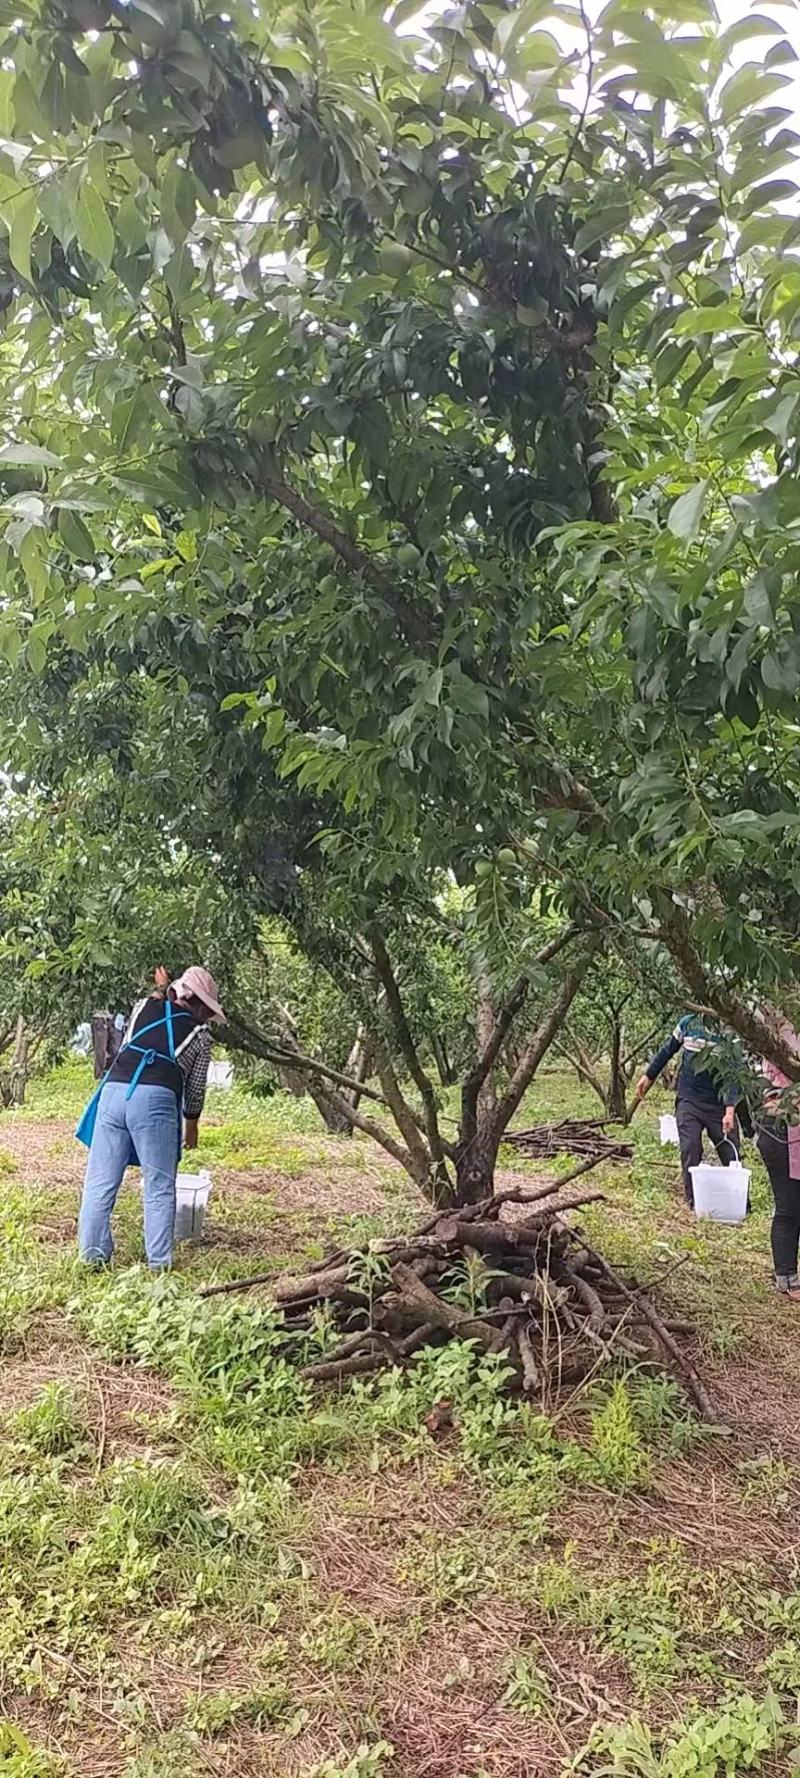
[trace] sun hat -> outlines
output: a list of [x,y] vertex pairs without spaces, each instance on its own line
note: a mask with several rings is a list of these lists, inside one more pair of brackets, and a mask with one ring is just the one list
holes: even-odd
[[216,984],[210,973],[200,966],[190,966],[170,985],[178,1000],[191,995],[203,1002],[216,1018],[224,1019],[225,1015],[219,1001],[219,992]]

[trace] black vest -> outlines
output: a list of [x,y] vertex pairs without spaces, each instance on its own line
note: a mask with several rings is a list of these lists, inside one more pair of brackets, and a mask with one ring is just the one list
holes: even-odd
[[[149,996],[136,1015],[133,1032],[126,1039],[139,1047],[122,1049],[111,1069],[108,1078],[111,1083],[130,1083],[142,1061],[141,1050],[146,1049],[155,1052],[155,1059],[142,1070],[136,1090],[141,1086],[160,1086],[172,1089],[178,1098],[182,1095],[183,1077],[177,1062],[170,1057],[166,1013],[166,1002],[162,996]],[[191,1032],[198,1028],[199,1022],[186,1010],[172,1005],[173,1040],[176,1051],[183,1044]],[[137,1033],[161,1020],[155,1030],[148,1030],[140,1041]]]

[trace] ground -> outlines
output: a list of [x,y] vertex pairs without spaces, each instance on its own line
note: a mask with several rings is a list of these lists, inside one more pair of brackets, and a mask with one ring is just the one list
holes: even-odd
[[[719,1411],[719,1428],[701,1429],[675,1386],[643,1371],[600,1378],[568,1400],[506,1407],[491,1366],[451,1347],[407,1378],[315,1396],[277,1351],[268,1288],[200,1301],[199,1281],[302,1266],[342,1235],[354,1246],[410,1223],[421,1207],[401,1172],[363,1141],[328,1138],[307,1101],[213,1094],[199,1160],[215,1178],[206,1240],[182,1251],[176,1275],[156,1283],[142,1270],[138,1195],[132,1178],[117,1209],[117,1264],[100,1279],[80,1269],[72,1251],[82,1156],[71,1135],[87,1079],[73,1066],[34,1086],[28,1107],[0,1124],[0,1415],[0,1768],[20,1777],[189,1778],[535,1778],[576,1768],[594,1778],[700,1778],[787,1770],[800,1691],[800,1597],[795,1544],[800,1472],[799,1311],[777,1302],[769,1289],[767,1189],[757,1171],[754,1216],[737,1232],[694,1225],[675,1190],[675,1154],[658,1147],[656,1095],[633,1127],[634,1163],[599,1171],[606,1199],[581,1213],[590,1240],[643,1277],[665,1276],[660,1299],[696,1326],[693,1348]],[[524,1106],[524,1122],[594,1109],[565,1075],[543,1075]],[[455,1426],[433,1439],[425,1414],[442,1393],[455,1400]]]

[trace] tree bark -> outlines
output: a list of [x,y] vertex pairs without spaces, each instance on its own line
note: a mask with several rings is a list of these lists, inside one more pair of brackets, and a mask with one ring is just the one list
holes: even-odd
[[26,1021],[21,1013],[17,1019],[10,1073],[10,1104],[18,1107],[24,1105],[28,1073],[28,1031]]
[[430,1036],[430,1046],[442,1086],[446,1087],[452,1085],[455,1077],[444,1039],[441,1035],[435,1033]]
[[[461,1137],[455,1149],[456,1181],[455,1204],[470,1204],[491,1195],[499,1147],[506,1129],[540,1064],[562,1026],[594,954],[595,944],[588,944],[582,956],[578,958],[565,976],[555,1000],[527,1041],[507,1089],[494,1104],[481,1107],[479,1093],[475,1118],[465,1127],[462,1122]],[[494,1026],[496,1035],[503,1014]]]
[[615,1011],[612,1016],[609,1083],[606,1098],[606,1107],[609,1117],[617,1122],[627,1122],[627,1084],[622,1062],[622,1029],[620,1015]]

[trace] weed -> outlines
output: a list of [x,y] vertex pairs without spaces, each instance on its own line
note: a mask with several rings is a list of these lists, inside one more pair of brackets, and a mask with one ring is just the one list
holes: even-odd
[[767,1453],[753,1459],[743,1460],[738,1466],[739,1473],[744,1483],[743,1500],[746,1505],[756,1505],[767,1510],[773,1517],[780,1518],[790,1510],[793,1496],[792,1489],[792,1479],[784,1461]]
[[633,1418],[644,1442],[651,1449],[669,1457],[680,1457],[692,1449],[705,1437],[703,1425],[688,1407],[685,1395],[671,1377],[642,1370],[629,1372],[625,1379]]
[[548,1677],[538,1663],[529,1655],[520,1653],[512,1658],[508,1668],[508,1679],[502,1700],[506,1706],[524,1714],[538,1717],[549,1707],[551,1700],[551,1687]]
[[12,1188],[4,1194],[0,1214],[0,1354],[7,1356],[23,1342],[40,1309],[56,1305],[65,1299],[74,1273],[74,1263],[71,1256],[62,1254],[45,1255],[38,1246],[34,1228],[35,1205],[31,1195],[18,1188]]
[[222,1690],[200,1696],[190,1706],[186,1716],[187,1725],[197,1732],[217,1735],[240,1724],[246,1724],[259,1729],[286,1720],[292,1708],[291,1695],[285,1687],[256,1688],[240,1693]]
[[642,1437],[635,1420],[629,1393],[624,1381],[620,1379],[615,1382],[604,1407],[592,1418],[592,1445],[604,1485],[622,1490],[645,1485],[650,1481],[652,1467],[650,1455],[644,1448]]
[[175,1729],[162,1736],[158,1743],[136,1755],[124,1767],[122,1778],[200,1778],[204,1778],[209,1769],[207,1760],[200,1754],[196,1735],[187,1729]]
[[600,1649],[611,1651],[625,1660],[636,1688],[646,1694],[656,1687],[672,1683],[681,1672],[698,1676],[716,1676],[718,1647],[723,1636],[727,1641],[740,1639],[744,1628],[736,1610],[737,1593],[714,1573],[689,1567],[677,1545],[657,1542],[651,1546],[651,1560],[642,1573],[611,1581],[592,1582],[575,1570],[572,1550],[567,1546],[564,1561],[542,1563],[532,1571],[533,1593],[541,1608],[557,1621],[574,1623],[590,1631]]
[[9,1420],[8,1433],[20,1449],[20,1455],[30,1454],[48,1457],[64,1457],[76,1462],[85,1457],[90,1446],[90,1440],[83,1403],[76,1390],[61,1382],[48,1383],[35,1401],[27,1407],[17,1411]]
[[388,1258],[367,1248],[352,1253],[348,1265],[348,1282],[353,1290],[367,1299],[369,1325],[372,1326],[373,1308],[376,1292],[386,1283],[390,1276],[390,1268]]
[[739,1772],[760,1770],[764,1758],[776,1753],[790,1739],[781,1711],[773,1693],[759,1703],[748,1693],[726,1702],[720,1711],[699,1711],[691,1721],[660,1741],[640,1719],[596,1730],[569,1770],[590,1774],[590,1778],[735,1778]]
[[361,1743],[351,1757],[343,1765],[337,1762],[325,1761],[304,1774],[304,1778],[383,1778],[386,1761],[392,1758],[395,1748],[389,1743],[381,1741],[370,1746],[366,1743]]
[[314,1618],[307,1629],[300,1634],[300,1646],[311,1661],[329,1673],[344,1672],[356,1666],[362,1671],[369,1654],[377,1652],[380,1646],[380,1630],[368,1617],[359,1615],[346,1615],[334,1606]]
[[774,1647],[761,1665],[760,1670],[776,1692],[796,1695],[800,1694],[800,1638],[792,1637]]
[[445,1275],[440,1287],[440,1294],[455,1305],[473,1315],[485,1312],[488,1306],[488,1286],[499,1273],[487,1264],[480,1254],[473,1253],[458,1261]]
[[0,1771],[4,1778],[56,1778],[56,1774],[62,1770],[62,1763],[53,1759],[42,1751],[34,1748],[26,1736],[16,1725],[0,1719]]
[[[459,1538],[445,1539],[439,1532],[420,1536],[397,1566],[398,1580],[409,1580],[421,1587],[433,1605],[443,1609],[450,1609],[465,1601],[474,1601],[497,1589],[499,1579],[497,1567],[488,1560],[483,1535],[463,1533]],[[508,1545],[503,1555],[512,1554]]]

